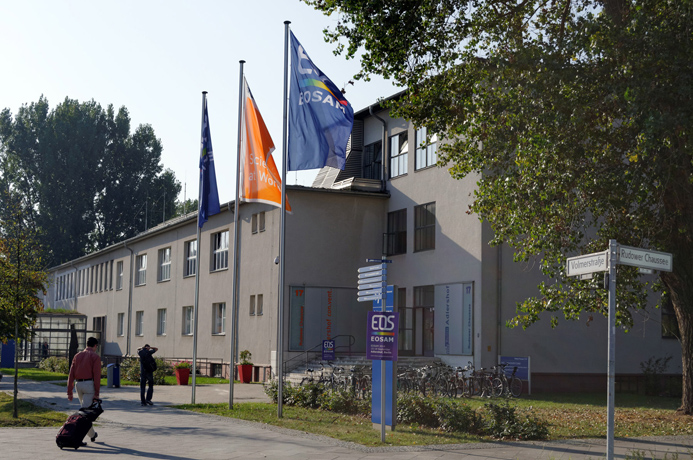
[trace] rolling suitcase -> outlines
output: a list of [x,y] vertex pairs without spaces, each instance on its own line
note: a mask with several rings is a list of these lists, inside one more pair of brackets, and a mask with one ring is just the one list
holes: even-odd
[[62,427],[56,437],[56,444],[61,449],[68,447],[76,449],[82,446],[83,439],[87,434],[93,423],[103,411],[100,399],[95,399],[90,407],[84,407],[75,413],[69,416],[67,420]]

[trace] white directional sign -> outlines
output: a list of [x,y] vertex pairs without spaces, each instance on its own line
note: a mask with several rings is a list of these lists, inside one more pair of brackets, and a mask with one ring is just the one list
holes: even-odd
[[649,269],[672,272],[672,254],[650,250],[643,249],[627,246],[619,246],[619,264],[634,266],[646,269]]
[[567,259],[567,268],[566,272],[568,276],[575,276],[608,270],[608,251],[595,253],[573,257]]
[[361,302],[365,301],[382,300],[385,287],[386,263],[364,267],[358,268],[358,295],[357,300]]

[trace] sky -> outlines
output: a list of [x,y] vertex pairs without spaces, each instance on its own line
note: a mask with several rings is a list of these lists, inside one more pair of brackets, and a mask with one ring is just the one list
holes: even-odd
[[[324,42],[323,29],[336,25],[337,18],[326,16],[298,0],[201,0],[197,1],[155,0],[84,1],[80,0],[1,0],[0,5],[0,41],[3,45],[2,68],[0,75],[0,109],[8,108],[14,115],[22,105],[36,102],[42,94],[53,109],[67,97],[81,102],[94,100],[104,108],[111,104],[116,108],[127,107],[131,120],[131,133],[141,124],[150,124],[163,145],[162,164],[173,171],[183,186],[179,199],[196,197],[198,186],[202,97],[202,91],[206,91],[220,202],[224,203],[235,199],[240,60],[245,60],[244,73],[276,147],[274,158],[281,172],[285,21],[291,21],[291,29],[313,62],[340,88],[346,87],[345,96],[356,112],[399,90],[389,82],[374,77],[370,82],[354,81],[354,85],[346,85],[359,70],[359,61],[333,55],[335,45]],[[287,172],[287,184],[311,185],[318,170]]]

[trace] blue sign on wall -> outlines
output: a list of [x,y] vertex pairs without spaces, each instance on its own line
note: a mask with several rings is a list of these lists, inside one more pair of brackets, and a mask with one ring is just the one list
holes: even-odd
[[507,367],[505,368],[505,372],[507,376],[511,375],[515,367],[517,367],[517,370],[515,376],[523,380],[528,381],[530,380],[529,357],[520,357],[500,356],[499,363],[507,363]]

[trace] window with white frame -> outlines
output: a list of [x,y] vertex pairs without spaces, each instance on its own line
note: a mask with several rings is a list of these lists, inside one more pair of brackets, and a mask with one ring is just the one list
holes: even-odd
[[182,310],[182,335],[189,335],[189,336],[193,335],[193,306],[185,306]]
[[252,234],[256,234],[258,231],[258,215],[257,213],[253,213],[251,217],[251,232]]
[[146,283],[147,256],[147,254],[137,255],[136,262],[136,276],[135,285],[138,286],[145,285]]
[[170,280],[171,266],[171,247],[168,248],[160,249],[158,253],[159,257],[158,282],[166,281]]
[[390,157],[390,178],[392,178],[406,174],[408,166],[408,135],[407,131],[405,131],[390,137],[390,147],[389,151]]
[[138,311],[136,312],[135,335],[138,336],[143,336],[143,325],[144,311]]
[[116,290],[122,290],[123,288],[123,261],[118,261],[117,264],[116,268],[117,272],[116,285]]
[[197,245],[197,240],[192,240],[185,243],[185,262],[184,277],[195,276],[196,272]]
[[415,169],[421,169],[435,165],[437,161],[437,136],[435,133],[427,140],[427,129],[424,127],[416,130],[416,150]]
[[117,335],[120,336],[124,336],[124,318],[125,314],[123,313],[118,313],[117,316]]
[[167,313],[166,309],[158,309],[157,312],[157,335],[161,336],[166,334],[166,313]]
[[256,306],[255,308],[256,302],[256,297],[255,295],[251,295],[250,297],[249,306],[249,314],[250,316],[254,316],[255,314]]
[[259,213],[259,230],[260,232],[264,232],[265,230],[265,213],[264,211]]
[[218,303],[213,303],[213,315],[212,334],[216,335],[225,334],[226,308],[226,303],[222,302]]
[[212,235],[212,248],[213,252],[212,257],[212,264],[211,271],[215,271],[229,268],[228,267],[228,258],[229,236],[229,231],[223,231]]

